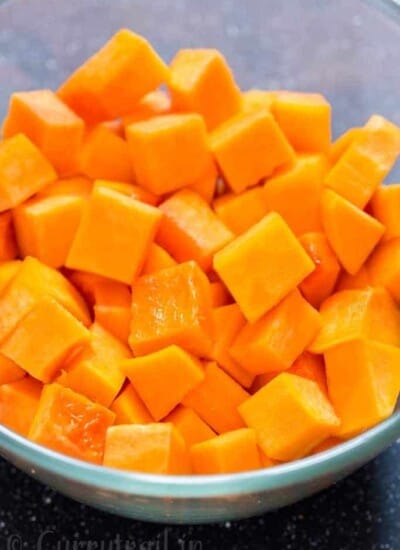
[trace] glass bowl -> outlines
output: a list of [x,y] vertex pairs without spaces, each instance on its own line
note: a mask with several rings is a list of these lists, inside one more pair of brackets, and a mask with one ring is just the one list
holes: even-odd
[[[374,112],[380,113],[400,124],[400,47],[399,8],[392,2],[374,2],[339,0],[332,2],[293,0],[284,3],[271,0],[218,0],[147,0],[21,0],[3,4],[0,10],[0,117],[5,114],[9,95],[16,90],[57,86],[77,65],[102,44],[119,28],[128,27],[146,36],[167,61],[180,47],[217,47],[225,54],[242,88],[257,87],[323,92],[333,105],[335,136],[351,125],[360,125]],[[0,426],[0,454],[19,468],[74,499],[124,516],[157,522],[198,523],[244,518],[294,502],[326,487],[348,474],[375,456],[400,436],[400,411],[391,418],[363,434],[333,449],[292,463],[257,471],[232,475],[198,476],[161,476],[123,472],[91,465],[68,458],[36,445]]]

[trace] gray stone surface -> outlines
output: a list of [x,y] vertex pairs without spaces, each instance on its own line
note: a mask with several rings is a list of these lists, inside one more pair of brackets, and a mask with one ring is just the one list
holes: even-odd
[[[0,460],[0,550],[223,550],[398,550],[400,546],[400,444],[396,444],[375,460],[342,482],[319,494],[294,505],[260,517],[237,522],[200,526],[167,526],[133,521],[102,513],[71,501],[36,482]],[[45,538],[42,546],[38,548],[37,542],[43,533]]]

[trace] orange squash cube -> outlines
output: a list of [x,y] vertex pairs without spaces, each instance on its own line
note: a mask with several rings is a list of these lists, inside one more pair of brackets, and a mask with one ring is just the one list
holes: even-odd
[[130,332],[131,314],[131,307],[130,306],[107,305],[99,304],[94,306],[95,321],[97,322],[123,343],[127,345]]
[[[14,330],[0,346],[1,353],[14,362],[35,378],[45,383],[51,382],[69,354],[89,340],[90,335],[86,328],[69,312],[52,298],[44,298],[35,304],[31,310],[21,319]],[[43,327],[47,328],[43,332]]]
[[206,202],[210,204],[213,199],[217,189],[218,175],[218,171],[215,163],[212,157],[210,155],[207,165],[197,180],[186,188],[199,194]]
[[177,345],[189,352],[200,357],[207,357],[211,351],[212,337],[211,299],[208,279],[195,262],[188,262],[141,277],[134,282],[132,296],[132,318],[129,342],[135,356],[141,356],[161,349],[170,345]]
[[[306,378],[317,383],[321,390],[326,395],[328,395],[326,376],[324,360],[322,355],[318,355],[305,351],[296,359],[290,368],[285,371],[285,372]],[[255,393],[265,385],[269,383],[273,379],[280,374],[280,371],[272,371],[257,375],[251,388],[251,393]]]
[[326,371],[323,356],[321,355],[316,355],[306,351],[306,352],[299,356],[293,364],[286,372],[297,375],[316,382],[321,390],[326,396],[328,394],[326,375]]
[[340,158],[346,151],[355,140],[359,138],[363,135],[363,128],[357,127],[352,127],[339,136],[331,145],[328,157],[330,165],[332,166],[338,162]]
[[229,352],[242,368],[254,374],[260,374],[271,371],[280,371],[288,369],[299,355],[312,343],[321,326],[321,319],[319,314],[301,295],[297,289],[292,292],[258,321],[254,323],[247,323],[238,334],[234,340]]
[[302,294],[313,307],[319,308],[322,302],[332,294],[338,277],[341,270],[341,267],[324,234],[316,232],[317,233],[306,233],[299,238],[300,242],[315,264],[315,270],[300,283],[299,288]]
[[260,454],[257,444],[256,432],[252,429],[246,428],[242,428],[218,436],[203,442],[197,444],[191,447],[190,454],[194,473],[199,474],[227,474],[260,469],[262,466]]
[[321,329],[310,347],[310,351],[314,353],[323,353],[327,350],[340,344],[357,339],[371,339],[398,346],[400,345],[400,313],[395,302],[388,292],[383,287],[370,287],[365,289],[351,290],[346,290],[335,293],[322,304],[320,311],[322,318],[322,324]]
[[232,303],[232,298],[229,293],[229,292],[223,283],[219,281],[215,281],[210,283],[211,300],[213,308],[217,308]]
[[[121,367],[124,372],[141,398],[154,419],[158,421],[162,419],[174,409],[190,391],[203,380],[204,374],[200,363],[180,347],[173,345],[142,357],[136,357],[122,362]],[[173,384],[166,390],[167,386],[172,380]]]
[[149,247],[154,237],[162,215],[156,208],[130,198],[110,189],[99,186],[95,186],[84,212],[70,250],[66,263],[67,267],[87,271],[125,283],[130,284],[141,270]]
[[141,274],[144,275],[155,273],[163,269],[175,266],[177,263],[164,248],[155,243],[152,243],[149,248],[147,256],[144,264],[142,270]]
[[267,214],[267,208],[262,187],[256,187],[239,194],[229,193],[217,198],[213,203],[213,207],[217,215],[230,230],[237,235],[242,234],[259,221]]
[[216,215],[204,199],[200,195],[190,190],[186,189],[177,192],[161,204],[159,208],[164,215],[157,236],[157,242],[171,254],[174,258],[180,262],[195,260],[204,271],[208,271],[212,265],[213,255],[227,244],[234,238],[233,234]]
[[210,134],[210,146],[219,167],[229,187],[236,193],[240,193],[248,187],[253,186],[271,174],[277,167],[294,162],[294,154],[292,149],[275,120],[268,112],[255,111],[241,113],[228,120]]
[[18,381],[25,377],[26,372],[13,361],[2,354],[0,354],[0,385],[13,383]]
[[353,340],[337,346],[326,351],[325,356],[329,394],[333,406],[342,423],[336,433],[340,437],[351,437],[373,426],[388,417],[393,413],[400,391],[400,351],[397,347],[371,341],[361,340]]
[[264,203],[267,212],[276,212],[280,214],[295,234],[300,235],[309,232],[322,231],[322,222],[320,209],[321,195],[323,188],[323,181],[327,168],[326,158],[322,155],[299,155],[292,166],[280,168],[272,176],[266,180],[264,187]]
[[105,278],[99,277],[97,283],[95,283],[94,292],[95,304],[100,305],[118,305],[128,307],[131,302],[131,289],[128,285]]
[[178,430],[182,436],[188,449],[189,449],[196,444],[214,438],[216,434],[200,417],[193,409],[179,405],[163,420],[172,423]]
[[393,238],[400,237],[400,183],[396,184],[382,185],[377,188],[370,202],[372,216],[385,226],[384,240],[389,240]]
[[83,138],[85,126],[83,120],[58,98],[56,94],[49,89],[13,93],[11,96],[9,110],[3,125],[3,137],[8,138],[21,133],[30,139],[41,151],[60,174],[64,174],[74,171],[77,154]]
[[241,367],[232,357],[229,350],[235,338],[241,329],[246,325],[246,321],[241,312],[237,304],[232,304],[221,307],[213,308],[214,338],[211,356],[223,370],[244,387],[246,388],[250,387],[254,379],[254,374]]
[[7,261],[0,263],[0,296],[6,288],[10,281],[15,277],[21,266],[22,262],[21,260],[10,260],[12,261]]
[[258,443],[264,453],[273,459],[285,461],[298,459],[308,454],[312,448],[337,431],[340,423],[330,403],[316,383],[296,375],[286,373],[282,373],[239,406],[239,412],[248,427],[252,428],[256,431]]
[[[370,286],[374,286],[372,283],[372,279],[370,275],[368,266],[369,260],[366,265],[365,263],[356,274],[352,275],[342,271],[339,277],[336,287],[336,291],[347,290],[360,289],[364,289]],[[379,244],[375,251],[377,252],[381,247]],[[371,256],[373,259],[375,252]],[[375,285],[379,287],[379,284]]]
[[86,326],[90,324],[90,316],[84,301],[77,291],[62,274],[31,257],[27,257],[20,265],[17,272],[5,288],[0,298],[0,341],[10,334],[17,324],[32,308],[39,301],[45,297],[52,297],[74,316]]
[[269,457],[266,456],[261,449],[259,449],[261,458],[262,468],[269,468],[280,464],[282,462],[280,461],[274,460]]
[[56,179],[57,175],[55,171],[49,162],[32,142],[24,134],[18,134],[0,143],[0,179],[1,183],[0,194],[0,213],[19,205]]
[[383,117],[374,114],[364,127],[360,136],[353,140],[339,159],[329,172],[324,184],[339,194],[362,210],[369,201],[377,188],[393,166],[400,152],[400,129]]
[[331,190],[324,190],[322,197],[322,218],[324,230],[330,244],[337,257],[346,271],[351,274],[357,273],[382,237],[385,231],[384,226],[374,218],[358,208],[350,202]]
[[191,408],[217,433],[222,433],[244,427],[244,424],[237,411],[237,407],[248,398],[249,394],[236,382],[213,362],[211,362],[205,365],[204,380],[186,395],[182,402],[184,406]]
[[398,303],[400,303],[400,281],[398,276],[400,265],[400,238],[394,238],[389,241],[379,244],[368,260],[365,266],[365,270],[368,280],[368,284],[384,286]]
[[57,382],[87,397],[93,401],[109,407],[120,391],[125,381],[125,376],[120,366],[121,361],[132,356],[130,350],[99,324],[94,323],[90,329],[90,343],[79,353],[75,354],[69,362],[64,365],[64,370]]
[[131,301],[131,296],[130,287],[126,284],[91,273],[82,271],[72,271],[67,274],[70,281],[79,291],[87,302],[91,307],[100,304],[104,305],[115,304],[126,306],[130,305]]
[[51,267],[58,268],[64,265],[80,221],[86,201],[83,197],[76,195],[59,195],[38,199],[31,199],[15,208],[13,214],[16,234],[19,248],[23,256],[34,256]]
[[210,154],[208,150],[206,130],[203,119],[197,114],[172,114],[153,118],[146,121],[131,124],[126,129],[127,139],[137,182],[146,189],[158,195],[174,191],[197,182],[210,164]]
[[175,111],[197,112],[203,117],[209,130],[213,129],[238,112],[241,106],[241,98],[240,91],[234,80],[234,76],[222,54],[214,49],[184,49],[179,51],[172,61],[170,66],[171,70],[168,85],[171,93],[172,107]]
[[[88,272],[75,270],[71,270],[71,271],[67,273],[68,279],[72,285],[76,288],[90,307],[94,306],[97,300],[97,296],[98,286],[108,280],[105,278]],[[120,284],[115,281],[111,281],[116,284]]]
[[102,464],[107,429],[113,424],[115,417],[113,413],[101,405],[93,403],[85,397],[73,391],[58,384],[52,384],[44,387],[41,396],[38,409],[29,432],[29,438],[34,442],[69,456],[96,464]]
[[37,411],[42,390],[42,384],[30,377],[26,377],[21,380],[11,383],[0,385],[0,423],[11,429],[21,435],[27,437],[35,415]]
[[326,153],[329,151],[331,142],[331,106],[321,94],[302,93],[287,91],[280,91],[275,94],[271,108],[272,113],[289,141],[296,151],[304,153]]
[[129,287],[115,281],[105,280],[98,283],[96,290],[94,310],[95,320],[112,335],[120,340],[127,345],[130,331],[131,313],[131,293]]
[[183,438],[176,428],[170,423],[152,423],[144,425],[115,426],[108,429],[106,440],[103,465],[109,467],[125,470],[157,474],[173,474],[177,475],[190,473],[190,462]]
[[101,124],[92,129],[87,133],[80,149],[78,159],[80,172],[89,178],[94,179],[99,179],[112,180],[124,182],[129,182],[133,180],[134,176],[128,145],[125,140]]
[[96,179],[113,180],[123,182],[131,182],[134,178],[134,174],[127,142],[122,138],[103,125],[98,125],[87,133],[80,149],[78,157],[79,168],[80,172],[89,178]]
[[126,385],[110,406],[110,410],[116,414],[115,425],[138,424],[145,424],[154,422],[154,420],[133,386],[129,382]]
[[315,265],[282,218],[277,213],[270,213],[259,222],[224,248],[214,255],[214,268],[238,304],[243,313],[249,322],[254,322],[271,309],[291,291],[308,275],[314,270]]
[[126,29],[121,29],[107,43],[74,72],[61,86],[58,91],[58,96],[80,116],[89,123],[93,123],[111,119],[129,113],[133,105],[147,93],[153,90],[167,79],[168,69],[147,41],[142,37]]

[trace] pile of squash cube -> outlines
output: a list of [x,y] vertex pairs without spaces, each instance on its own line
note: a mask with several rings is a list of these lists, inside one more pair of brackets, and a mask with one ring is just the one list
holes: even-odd
[[376,113],[332,142],[330,103],[318,93],[271,90],[240,90],[223,55],[214,49],[183,49],[168,66],[143,37],[122,29],[55,90],[16,91],[11,97],[0,144],[0,423],[38,444],[77,459],[113,468],[160,474],[224,474],[270,467],[326,450],[374,426],[393,414],[400,388],[400,184],[382,185],[400,152],[400,128]]

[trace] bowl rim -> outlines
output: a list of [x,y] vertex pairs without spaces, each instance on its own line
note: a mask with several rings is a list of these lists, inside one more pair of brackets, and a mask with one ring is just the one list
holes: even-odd
[[[39,445],[16,433],[0,424],[0,456],[16,458],[15,463],[24,462],[24,470],[35,476],[38,469],[68,481],[92,487],[97,490],[117,492],[122,495],[136,497],[186,499],[202,499],[216,497],[232,497],[240,495],[280,489],[309,481],[321,476],[328,476],[339,471],[344,471],[352,464],[361,464],[388,446],[400,437],[400,409],[387,419],[357,436],[321,453],[287,463],[252,471],[232,474],[200,475],[158,475],[124,471],[92,464],[72,458]],[[400,20],[400,0],[364,0],[364,3],[377,11]],[[11,0],[0,5],[1,11],[10,7]]]
[[329,450],[291,462],[257,470],[232,474],[198,475],[161,475],[124,471],[92,464],[64,455],[32,442],[0,424],[0,455],[19,459],[14,462],[18,467],[21,460],[25,463],[24,470],[34,477],[39,470],[74,483],[79,483],[103,491],[117,492],[125,496],[184,499],[200,499],[216,497],[232,497],[240,495],[280,489],[346,470],[351,465],[361,465],[384,449],[400,437],[400,410],[397,410],[393,415],[374,427],[353,438],[348,440]]

